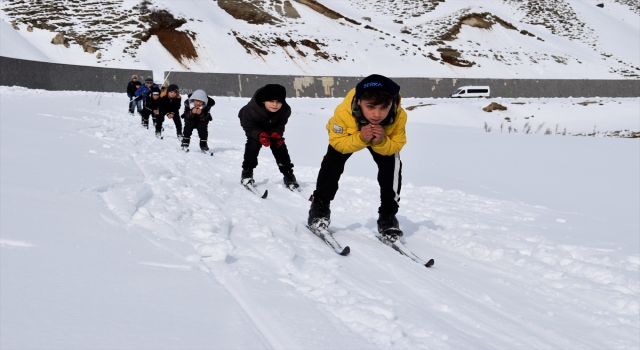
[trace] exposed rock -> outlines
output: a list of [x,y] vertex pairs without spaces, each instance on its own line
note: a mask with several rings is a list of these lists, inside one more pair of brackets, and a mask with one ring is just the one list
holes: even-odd
[[463,67],[472,67],[476,63],[459,58],[461,57],[461,53],[455,49],[449,48],[440,48],[436,50],[441,53],[440,54],[442,61],[456,66]]
[[70,45],[68,39],[65,37],[63,33],[60,32],[52,39],[51,43],[55,45],[64,45],[67,49]]
[[281,20],[273,16],[256,5],[250,0],[218,0],[218,6],[232,16],[237,19],[243,20],[251,24],[268,24],[273,25],[281,22]]
[[13,29],[18,30],[20,30],[16,23],[15,19],[14,21],[12,21],[10,22],[13,28]]
[[95,53],[98,49],[95,45],[94,41],[92,39],[86,38],[76,38],[76,41],[82,46],[84,51],[90,54],[91,54]]
[[29,25],[27,28],[28,33],[29,32],[33,32],[33,26]]
[[344,16],[341,14],[321,4],[314,0],[294,0],[297,2],[305,5],[311,8],[317,12],[326,16],[332,19],[338,19],[343,18],[348,21],[354,24],[360,25],[360,23],[354,20]]
[[301,17],[297,11],[293,6],[289,0],[285,0],[283,5],[284,11],[284,16],[288,18],[295,19],[299,18]]
[[602,3],[598,4],[595,6],[602,8],[604,7],[604,4]]
[[494,110],[507,110],[507,107],[506,107],[495,102],[492,102],[491,104],[483,108],[483,111],[487,112],[491,112]]
[[102,56],[102,55],[99,51],[96,55],[96,59],[100,59]]

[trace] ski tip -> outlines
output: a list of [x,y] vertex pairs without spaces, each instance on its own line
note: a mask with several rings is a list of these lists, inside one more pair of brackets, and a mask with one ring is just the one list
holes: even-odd
[[260,197],[263,199],[266,199],[268,195],[268,190],[265,190],[264,194]]
[[434,263],[434,259],[430,259],[424,266],[428,268],[432,267],[433,266],[435,262]]
[[210,156],[213,156],[215,154],[212,152],[210,152]]
[[345,246],[341,251],[337,249],[336,250],[336,251],[339,255],[346,256],[350,254],[350,250],[349,246]]

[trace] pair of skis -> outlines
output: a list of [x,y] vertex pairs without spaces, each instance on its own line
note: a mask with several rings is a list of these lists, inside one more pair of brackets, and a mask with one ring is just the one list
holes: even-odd
[[[336,239],[334,238],[332,233],[325,227],[316,228],[305,225],[309,231],[319,237],[333,250],[338,254],[344,256],[348,255],[350,252],[349,246],[342,247]],[[424,260],[420,258],[412,252],[398,240],[392,242],[379,235],[375,236],[380,240],[380,242],[388,246],[417,263],[428,268],[433,266],[435,262],[432,258],[425,262]]]
[[[214,154],[212,151],[208,150],[201,150],[202,153],[207,154],[211,156],[215,155]],[[184,153],[189,153],[189,148],[184,148],[182,149],[186,152]]]
[[[268,190],[266,190],[261,194],[260,192],[253,182],[246,183],[246,184],[241,182],[242,185],[248,190],[254,194],[262,198],[262,199],[266,199],[268,195]],[[293,192],[297,191],[297,187],[293,187],[293,185],[288,185],[290,186],[284,186]]]

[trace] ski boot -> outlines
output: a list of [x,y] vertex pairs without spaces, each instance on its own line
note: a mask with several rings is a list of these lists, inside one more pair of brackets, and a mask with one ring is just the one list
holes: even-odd
[[208,148],[207,140],[200,140],[200,149],[205,153],[209,151],[209,146]]
[[312,195],[309,200],[312,202],[310,208],[309,213],[308,220],[307,224],[312,230],[327,229],[330,223],[330,201]]
[[159,139],[163,139],[162,133],[160,131],[156,131],[155,136]]
[[181,146],[182,150],[187,151],[189,147],[190,143],[190,138],[188,137],[184,137],[183,139],[182,137]]
[[243,170],[241,176],[241,184],[245,186],[253,185],[256,182],[253,178],[253,169],[243,168]]
[[184,139],[183,138],[183,134],[180,132],[177,133],[177,138],[180,140]]
[[396,214],[384,213],[379,213],[379,217],[377,221],[378,228],[378,232],[382,238],[392,243],[396,242],[403,234],[399,227],[399,223],[395,215]]
[[283,181],[286,187],[292,191],[298,188],[300,186],[299,185],[294,174],[292,170],[288,172],[283,174]]

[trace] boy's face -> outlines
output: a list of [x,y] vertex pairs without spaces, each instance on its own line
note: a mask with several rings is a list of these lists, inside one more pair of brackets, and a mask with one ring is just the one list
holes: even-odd
[[358,100],[357,103],[360,107],[362,111],[363,115],[370,123],[374,125],[378,125],[385,119],[389,112],[392,106],[390,103],[387,107],[382,104],[374,105],[372,100]]
[[159,94],[155,93],[153,94],[152,95],[153,99],[156,100],[159,98]]
[[192,101],[194,102],[194,106],[198,108],[200,108],[204,103],[203,101],[197,100]]
[[170,91],[169,90],[168,95],[170,98],[175,98],[176,94],[176,92],[174,91]]
[[150,88],[153,84],[150,82],[148,82],[144,84],[148,87],[146,88]]
[[281,102],[277,100],[273,100],[271,101],[265,101],[264,104],[265,107],[268,111],[273,113],[278,111],[282,106],[282,102]]

